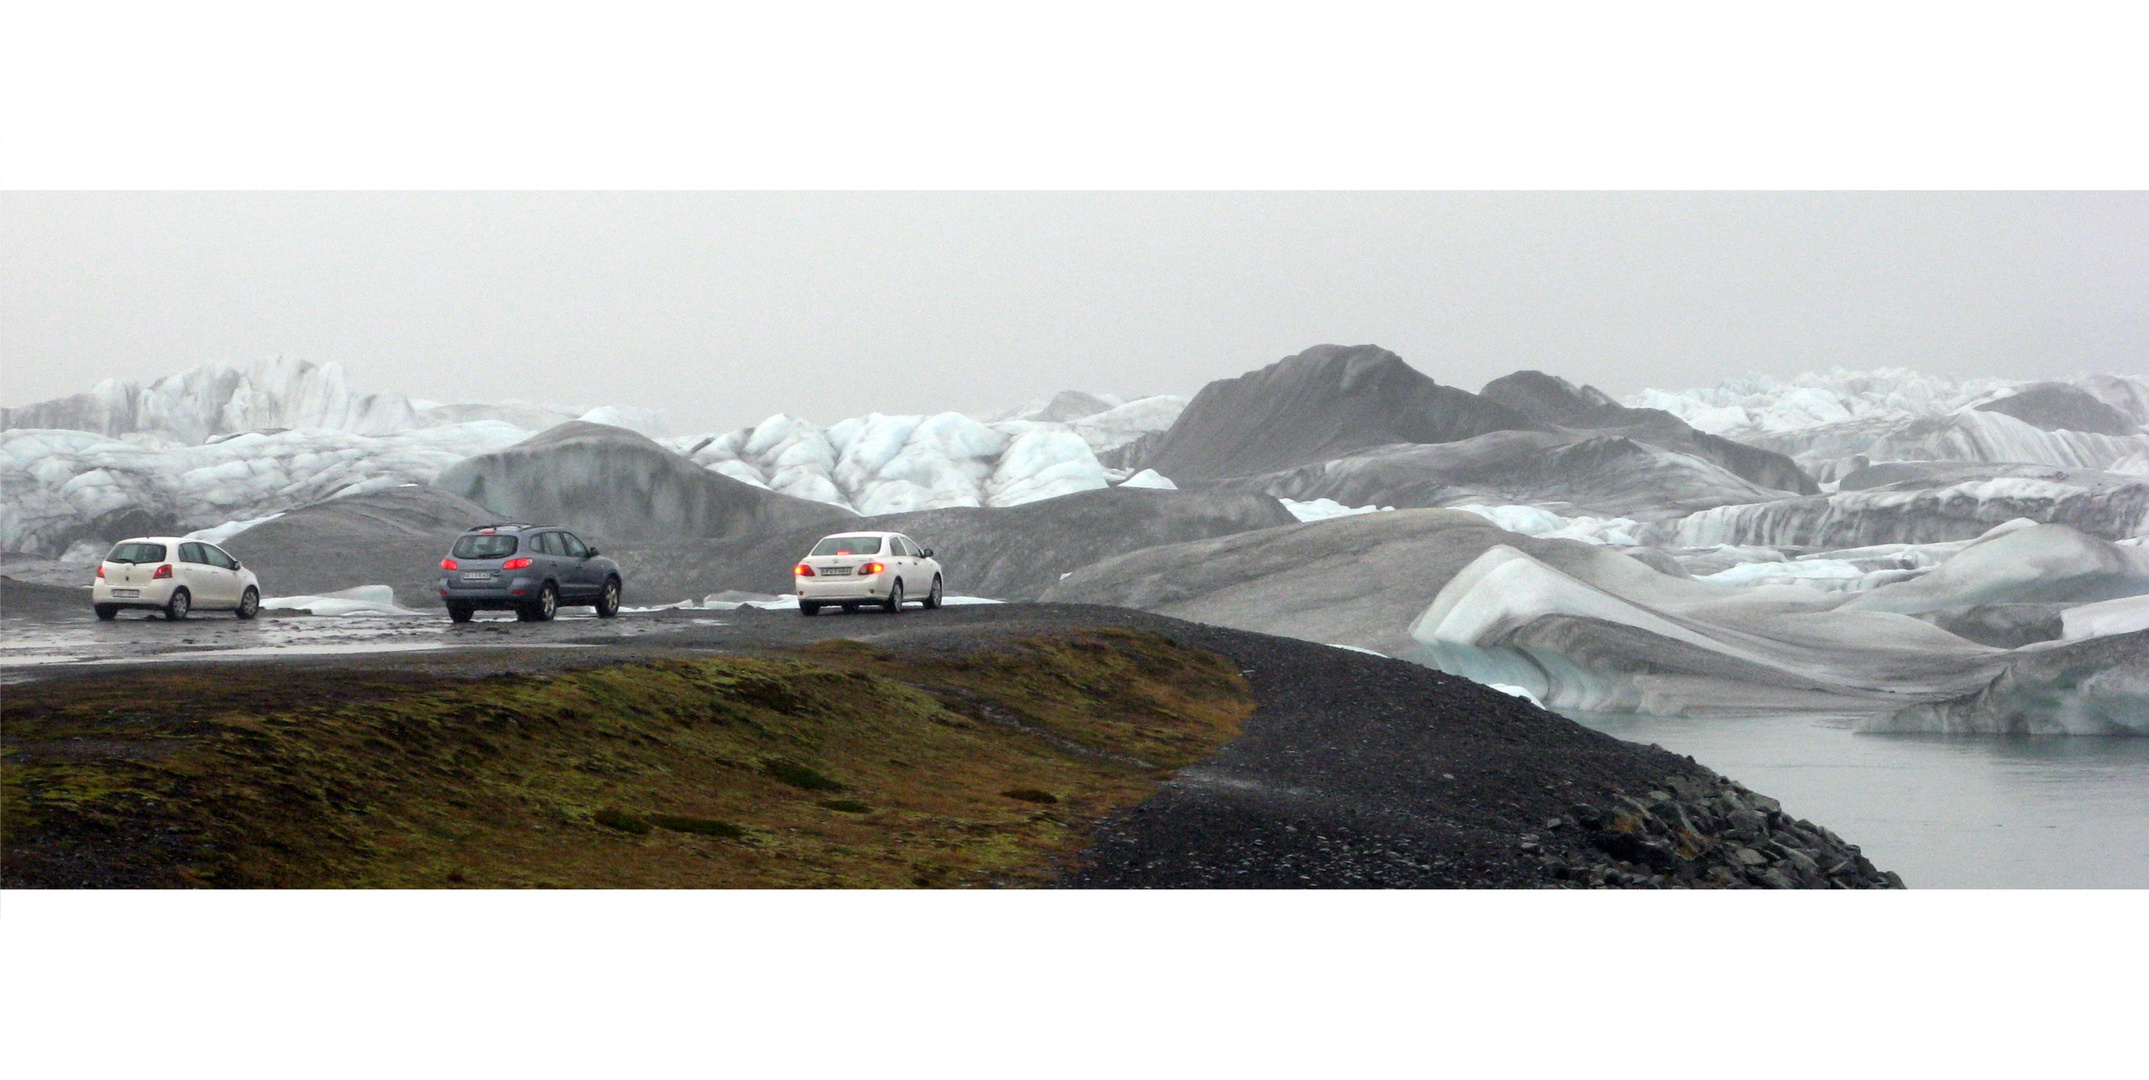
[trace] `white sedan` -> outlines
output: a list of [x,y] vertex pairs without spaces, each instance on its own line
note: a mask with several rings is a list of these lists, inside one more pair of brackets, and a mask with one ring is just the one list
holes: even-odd
[[130,608],[160,611],[170,620],[183,620],[193,610],[231,610],[241,619],[252,619],[259,612],[260,592],[256,575],[214,544],[173,537],[140,537],[117,542],[97,568],[92,597],[95,613],[100,620],[113,620],[120,610]]
[[833,534],[820,540],[794,568],[794,583],[802,616],[814,616],[823,606],[838,605],[849,612],[869,603],[895,614],[907,600],[921,601],[926,610],[940,608],[944,592],[943,571],[930,550],[901,534],[886,531]]

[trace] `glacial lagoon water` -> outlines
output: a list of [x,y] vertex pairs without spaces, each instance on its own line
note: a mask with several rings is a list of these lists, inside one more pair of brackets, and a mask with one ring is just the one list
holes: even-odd
[[1827,826],[1915,888],[2149,888],[2149,738],[1883,735],[1855,733],[1846,723],[1801,717],[1721,718],[1577,715],[1576,721],[1625,740],[1657,744],[1782,801],[1786,812]]

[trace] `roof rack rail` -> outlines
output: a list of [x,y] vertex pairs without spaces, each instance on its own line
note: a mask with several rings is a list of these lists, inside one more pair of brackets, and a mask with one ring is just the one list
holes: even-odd
[[523,529],[536,527],[534,523],[522,522],[500,522],[496,523],[475,525],[468,528],[465,532],[484,530],[511,529]]

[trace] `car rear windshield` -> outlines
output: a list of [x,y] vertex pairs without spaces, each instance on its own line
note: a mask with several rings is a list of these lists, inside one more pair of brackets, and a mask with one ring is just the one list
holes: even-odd
[[517,549],[517,540],[514,536],[497,534],[467,534],[458,539],[452,549],[452,556],[463,559],[499,559],[512,555]]
[[104,561],[119,563],[159,563],[167,560],[167,546],[160,544],[136,542],[116,544]]
[[867,555],[881,553],[882,538],[877,536],[834,536],[823,539],[809,553],[814,556],[854,554]]

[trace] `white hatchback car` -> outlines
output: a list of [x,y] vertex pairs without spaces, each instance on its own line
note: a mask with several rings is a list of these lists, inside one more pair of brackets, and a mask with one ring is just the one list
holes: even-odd
[[121,609],[134,608],[161,611],[168,620],[182,620],[193,610],[231,610],[241,619],[253,619],[259,611],[260,593],[256,575],[214,544],[173,537],[141,537],[117,542],[97,568],[92,597],[95,613],[100,620],[113,620]]
[[801,616],[813,616],[824,606],[839,605],[848,612],[870,603],[896,614],[907,600],[921,601],[926,609],[940,608],[944,592],[943,571],[930,548],[924,548],[902,534],[887,532],[836,533],[820,540],[793,569]]

